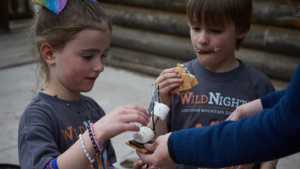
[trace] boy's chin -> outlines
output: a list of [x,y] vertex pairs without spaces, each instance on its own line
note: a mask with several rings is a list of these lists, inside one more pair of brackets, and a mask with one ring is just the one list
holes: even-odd
[[213,65],[213,61],[210,59],[202,59],[204,58],[200,59],[198,56],[198,59],[203,66],[206,67],[211,67]]

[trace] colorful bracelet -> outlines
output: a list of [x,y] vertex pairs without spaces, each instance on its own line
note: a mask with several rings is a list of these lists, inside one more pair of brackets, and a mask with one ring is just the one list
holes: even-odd
[[94,144],[94,148],[96,151],[98,153],[102,152],[103,148],[103,146],[100,146],[98,141],[97,140],[94,132],[93,123],[90,123],[89,128],[90,126],[89,131],[90,137],[93,144]]
[[99,154],[100,152],[97,146],[94,138],[92,134],[92,132],[89,124],[87,127],[87,128],[89,132],[89,136],[91,140],[92,144],[93,142],[94,150],[97,151],[95,152]]
[[83,142],[82,135],[83,134],[79,134],[79,136],[81,143],[83,149],[86,156],[87,157],[91,164],[91,168],[93,168],[93,163],[95,160],[95,158],[91,159],[91,158],[86,150],[86,149]]
[[56,157],[56,158],[50,161],[45,168],[46,169],[59,169],[57,163],[57,158],[59,157]]
[[120,169],[112,165],[111,167],[110,165],[110,169]]

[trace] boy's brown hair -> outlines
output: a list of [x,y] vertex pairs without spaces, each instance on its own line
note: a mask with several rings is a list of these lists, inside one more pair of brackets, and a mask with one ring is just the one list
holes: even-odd
[[[216,26],[224,30],[227,24],[231,22],[235,24],[236,32],[239,33],[248,32],[250,28],[251,24],[252,8],[252,0],[189,0],[187,4],[187,12],[188,18],[190,23],[194,23],[201,26],[201,19],[204,18],[206,26],[211,27]],[[244,38],[240,39],[237,39],[236,44],[236,49],[240,49],[239,48]]]
[[29,37],[32,36],[33,44],[34,55],[38,55],[40,62],[39,66],[40,70],[37,75],[37,84],[34,92],[35,94],[40,83],[45,74],[45,83],[49,82],[49,69],[47,64],[43,58],[40,52],[41,45],[45,43],[49,44],[56,50],[62,50],[66,43],[74,38],[76,34],[85,29],[89,29],[104,30],[108,29],[111,30],[111,25],[106,16],[106,15],[99,5],[91,0],[69,0],[63,10],[57,15],[53,13],[49,10],[43,6],[40,6],[38,13],[35,16],[34,22],[29,35]]

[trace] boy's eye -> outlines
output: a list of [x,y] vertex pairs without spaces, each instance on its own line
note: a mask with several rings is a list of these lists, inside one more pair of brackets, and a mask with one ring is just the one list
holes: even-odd
[[91,59],[93,57],[91,56],[82,56],[86,59]]
[[106,55],[101,55],[101,58],[106,57]]

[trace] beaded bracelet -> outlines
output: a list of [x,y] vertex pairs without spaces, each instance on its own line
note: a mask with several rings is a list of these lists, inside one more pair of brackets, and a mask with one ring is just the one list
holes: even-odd
[[101,152],[103,150],[103,146],[100,146],[97,140],[94,132],[93,123],[90,123],[89,128],[90,126],[89,131],[90,137],[93,144],[94,144],[94,148],[97,153]]
[[87,127],[87,128],[89,132],[89,136],[91,140],[92,144],[93,142],[94,150],[97,151],[95,152],[99,154],[100,152],[97,146],[94,138],[92,134],[92,132],[89,124]]
[[83,134],[79,134],[79,136],[81,143],[83,149],[86,156],[87,157],[91,164],[91,168],[93,168],[93,163],[95,160],[95,158],[91,159],[91,158],[86,150],[86,149],[83,142],[82,135]]

